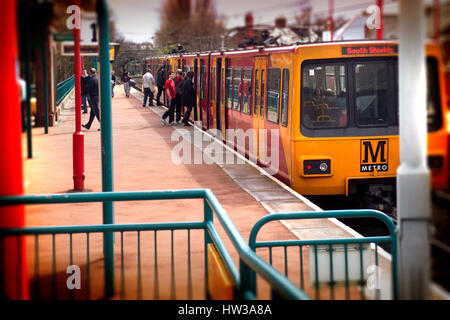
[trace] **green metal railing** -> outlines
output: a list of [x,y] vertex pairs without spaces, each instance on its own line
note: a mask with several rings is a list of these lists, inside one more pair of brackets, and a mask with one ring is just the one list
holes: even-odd
[[[57,290],[56,259],[56,245],[62,246],[61,240],[56,241],[56,236],[65,235],[69,236],[69,248],[70,264],[73,264],[74,246],[73,237],[83,233],[85,237],[85,256],[87,279],[84,285],[87,290],[87,298],[91,297],[90,293],[93,263],[90,259],[93,255],[92,243],[94,235],[99,234],[105,236],[115,233],[120,235],[120,258],[121,262],[120,297],[125,299],[125,274],[124,263],[130,263],[130,259],[124,259],[124,234],[137,231],[137,299],[143,298],[142,267],[141,255],[149,247],[140,243],[144,232],[154,232],[153,239],[154,262],[153,266],[154,282],[153,288],[154,292],[153,299],[159,299],[160,280],[158,276],[161,271],[158,267],[158,233],[162,231],[171,231],[171,253],[170,274],[171,282],[170,297],[175,299],[177,290],[175,281],[174,248],[174,232],[187,231],[187,252],[186,257],[188,273],[188,299],[192,299],[192,285],[191,232],[198,230],[202,231],[204,235],[204,261],[205,297],[208,298],[208,271],[207,244],[213,243],[220,255],[236,287],[235,298],[240,299],[256,299],[254,293],[250,291],[251,285],[248,270],[256,273],[264,278],[278,295],[287,299],[310,299],[307,295],[281,274],[253,252],[242,237],[213,193],[208,189],[197,190],[156,191],[113,192],[39,195],[12,196],[0,197],[0,205],[16,205],[55,204],[126,201],[189,199],[203,199],[204,207],[204,217],[202,221],[186,222],[130,224],[115,224],[72,226],[34,227],[0,230],[0,239],[2,244],[11,237],[34,236],[34,257],[35,293],[34,298],[39,298],[41,286],[51,291],[51,298],[58,298]],[[40,236],[50,236],[52,241],[51,262],[52,267],[51,281],[47,281],[47,285],[41,285],[39,280],[40,266],[43,262],[39,249]],[[214,214],[239,255],[240,271],[236,266],[224,244],[213,222]],[[104,259],[104,298],[112,297],[107,287],[112,287],[114,292],[114,285],[107,285],[108,281],[115,281],[109,277],[114,271],[114,260],[108,261]],[[103,252],[104,256],[113,255],[109,252]],[[104,247],[104,251],[114,248]]]
[[59,105],[63,99],[67,96],[74,87],[75,83],[74,81],[75,77],[75,75],[72,75],[71,77],[57,84],[57,105]]
[[[374,244],[375,248],[375,274],[378,287],[379,279],[379,269],[378,248],[380,243],[389,243],[391,247],[391,281],[392,299],[398,299],[397,277],[397,237],[395,233],[395,225],[389,217],[380,211],[372,210],[338,210],[336,211],[284,213],[276,213],[265,216],[256,223],[251,232],[248,245],[254,250],[262,248],[268,249],[269,263],[274,265],[272,250],[278,247],[283,251],[284,259],[284,275],[288,278],[288,248],[298,248],[298,257],[294,260],[295,270],[299,272],[300,288],[305,291],[305,268],[304,264],[305,256],[303,249],[310,249],[309,259],[313,259],[308,275],[311,283],[314,287],[316,300],[320,298],[319,260],[319,251],[329,251],[326,263],[329,263],[329,271],[326,283],[330,288],[330,298],[334,299],[334,290],[337,285],[335,274],[340,259],[337,259],[337,251],[343,249],[343,262],[345,273],[345,298],[349,299],[350,293],[349,269],[351,265],[349,259],[350,247],[359,251],[359,282],[361,297],[365,299],[365,287],[366,281],[364,277],[364,267],[363,250],[368,249],[368,244]],[[388,236],[373,236],[361,238],[353,238],[306,240],[255,241],[258,233],[263,226],[272,221],[306,219],[324,219],[327,218],[371,218],[381,220],[390,232]],[[249,275],[251,291],[256,293],[256,273],[243,267]],[[377,287],[375,299],[380,299],[380,293]],[[271,295],[276,298],[276,292]],[[314,277],[310,276],[313,272]]]

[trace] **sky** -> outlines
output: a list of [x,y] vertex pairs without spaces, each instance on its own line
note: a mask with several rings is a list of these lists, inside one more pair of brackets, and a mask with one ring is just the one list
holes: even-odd
[[[217,0],[212,0],[216,9],[216,13],[225,18],[225,26],[228,28],[244,25],[244,17],[247,12],[252,11],[254,18],[254,24],[264,24],[273,23],[275,18],[282,15],[286,17],[289,23],[293,22],[295,15],[300,14],[302,7],[302,3],[310,3],[313,11],[313,15],[318,14],[328,15],[328,0]],[[128,40],[136,42],[153,42],[154,35],[159,28],[162,9],[163,4],[165,0],[108,0],[108,4],[113,11],[117,30]],[[376,2],[375,0],[334,0],[335,6],[335,17],[342,16],[349,18],[360,12]],[[398,13],[398,2],[395,0],[384,0],[384,13]],[[425,3],[431,3],[433,0],[426,0]],[[444,3],[449,1],[442,0]]]

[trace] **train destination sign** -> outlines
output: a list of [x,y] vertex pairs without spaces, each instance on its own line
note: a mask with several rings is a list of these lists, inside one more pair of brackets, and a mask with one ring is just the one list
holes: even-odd
[[360,55],[381,54],[393,54],[398,53],[398,46],[396,45],[366,45],[362,46],[346,46],[342,47],[342,55]]

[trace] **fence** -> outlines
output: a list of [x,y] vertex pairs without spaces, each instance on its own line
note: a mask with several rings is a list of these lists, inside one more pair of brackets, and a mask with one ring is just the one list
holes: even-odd
[[[397,238],[395,234],[395,225],[391,219],[383,213],[375,210],[361,210],[341,211],[284,213],[276,213],[268,215],[259,220],[252,229],[249,241],[249,245],[253,250],[266,248],[266,257],[271,265],[278,264],[277,269],[284,269],[284,275],[294,282],[298,281],[300,289],[310,295],[314,294],[316,299],[320,299],[320,293],[324,291],[322,287],[329,287],[329,298],[334,299],[338,294],[338,299],[347,299],[351,296],[366,299],[365,286],[370,281],[372,286],[375,290],[375,299],[380,299],[380,269],[378,247],[380,243],[389,243],[391,247],[391,283],[390,288],[393,295],[387,298],[398,299],[397,286]],[[257,234],[263,226],[272,221],[300,219],[323,219],[326,218],[370,218],[377,219],[383,222],[389,231],[389,236],[375,236],[360,238],[325,239],[311,240],[294,240],[256,241]],[[249,269],[251,290],[254,294],[257,290],[257,275]],[[273,259],[274,247],[282,250],[276,254],[285,259]],[[374,261],[371,262],[369,243],[374,247]],[[288,251],[297,255],[296,259],[291,258],[290,264]],[[313,292],[311,294],[305,284],[308,279]],[[374,275],[369,279],[365,270],[370,271]],[[355,283],[360,286],[358,291],[350,285]],[[305,266],[304,262],[309,254],[309,266]],[[271,297],[276,298],[277,293],[273,292]],[[342,285],[346,289],[342,290]],[[280,262],[284,261],[284,265]]]
[[[213,262],[209,254],[212,245],[220,257],[221,263],[232,283],[233,299],[256,299],[255,293],[251,291],[249,270],[266,280],[273,292],[277,292],[277,296],[289,299],[309,299],[307,295],[252,251],[246,243],[213,193],[208,189],[193,190],[114,192],[15,196],[0,197],[0,205],[19,205],[54,204],[154,200],[203,199],[203,221],[185,222],[129,224],[115,224],[72,226],[34,227],[0,230],[0,242],[2,246],[7,245],[9,241],[20,241],[21,237],[30,236],[35,241],[28,241],[29,251],[35,252],[29,264],[34,271],[32,290],[33,298],[55,299],[68,298],[121,298],[172,299],[213,298],[213,284],[208,280],[212,272]],[[68,290],[69,284],[65,267],[58,273],[57,262],[62,266],[72,266],[76,272],[75,262],[82,262],[83,274],[87,275],[82,284],[75,280],[69,285],[78,286],[84,291]],[[240,268],[238,269],[212,221],[215,216],[237,252]],[[114,273],[116,269],[120,272],[119,294],[111,295],[106,288],[116,288]],[[117,242],[111,247],[106,247],[102,237],[106,237],[115,233]],[[184,232],[186,241],[179,237],[174,240],[174,232]],[[107,254],[116,257],[109,263],[104,258]],[[41,250],[43,241],[47,241],[47,250]],[[114,260],[120,260],[120,269],[114,266]],[[184,250],[181,257],[174,254]],[[119,249],[120,253],[114,256],[114,251]],[[132,283],[131,278],[135,273],[136,277]],[[102,285],[100,278],[104,279]]]
[[67,96],[74,87],[75,83],[74,81],[75,77],[75,75],[72,75],[71,77],[57,84],[57,105],[59,105],[63,99]]

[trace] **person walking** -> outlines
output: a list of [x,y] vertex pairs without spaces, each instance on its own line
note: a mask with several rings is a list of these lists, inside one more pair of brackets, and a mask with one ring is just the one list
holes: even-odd
[[181,117],[181,103],[182,87],[183,81],[184,79],[183,74],[181,69],[178,69],[177,74],[175,78],[176,98],[175,99],[176,123],[179,124],[182,122]]
[[121,80],[123,84],[126,97],[129,97],[130,95],[130,82],[129,84],[130,78],[128,73],[124,68],[122,73]]
[[165,66],[163,66],[158,70],[157,77],[157,85],[158,89],[157,98],[157,106],[161,106],[160,99],[160,97],[164,89],[165,80]]
[[166,92],[166,96],[169,102],[169,106],[168,110],[164,113],[161,120],[164,125],[168,124],[167,123],[166,118],[169,117],[169,124],[173,125],[177,123],[174,122],[174,116],[175,102],[176,94],[175,83],[173,79],[175,78],[175,74],[172,70],[169,74],[169,77],[164,84]]
[[190,114],[192,110],[195,106],[196,102],[195,92],[193,86],[193,81],[194,73],[193,71],[189,71],[183,84],[181,102],[183,107],[186,107],[186,111],[183,117],[183,121],[185,126],[190,126],[189,122]]
[[82,103],[82,107],[83,113],[87,113],[87,102],[89,101],[90,106],[91,104],[89,95],[87,92],[87,88],[90,77],[89,76],[86,69],[84,69],[82,70],[81,81],[81,91]]
[[114,72],[115,71],[111,71],[111,96],[113,99],[114,95],[114,87],[116,83],[116,78]]
[[[88,123],[82,125],[82,127],[88,130],[89,130],[95,117],[96,117],[99,122],[100,122],[99,99],[99,82],[96,73],[96,69],[91,67],[90,72],[90,77],[87,91],[89,95],[91,100],[91,104],[90,106],[91,108],[90,115]],[[100,131],[100,129],[97,130]]]
[[143,90],[144,96],[143,103],[143,107],[145,107],[147,102],[147,98],[149,98],[149,106],[153,106],[153,94],[155,90],[154,88],[155,86],[155,81],[153,75],[151,74],[149,69],[147,69],[145,75],[144,73],[142,81],[143,85]]

